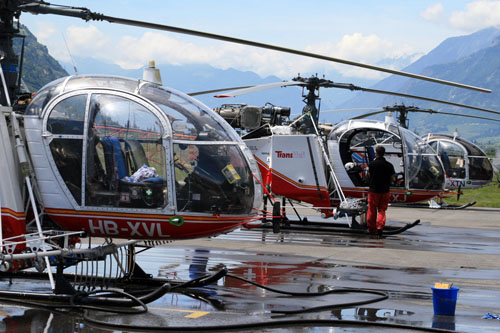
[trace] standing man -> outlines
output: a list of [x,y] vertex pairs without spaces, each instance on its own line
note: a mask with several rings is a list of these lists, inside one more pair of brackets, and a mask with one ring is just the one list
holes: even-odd
[[386,220],[386,215],[385,211],[387,210],[390,197],[390,192],[389,192],[391,183],[395,181],[395,171],[393,165],[384,158],[385,150],[384,146],[376,146],[375,158],[369,165],[369,185],[368,202],[367,223],[368,231],[380,238],[382,238],[382,233]]

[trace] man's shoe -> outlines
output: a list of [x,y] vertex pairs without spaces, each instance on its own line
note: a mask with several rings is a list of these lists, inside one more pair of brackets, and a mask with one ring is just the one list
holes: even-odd
[[384,238],[383,235],[383,231],[382,229],[378,229],[376,233],[376,235],[378,239],[382,239]]

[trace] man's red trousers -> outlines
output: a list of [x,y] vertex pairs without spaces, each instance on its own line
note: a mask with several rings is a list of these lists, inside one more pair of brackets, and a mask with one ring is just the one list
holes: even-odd
[[370,191],[368,194],[368,202],[367,221],[367,225],[368,231],[375,234],[377,229],[383,229],[385,225],[386,219],[386,215],[385,211],[387,210],[390,197],[390,192],[382,193],[375,193]]

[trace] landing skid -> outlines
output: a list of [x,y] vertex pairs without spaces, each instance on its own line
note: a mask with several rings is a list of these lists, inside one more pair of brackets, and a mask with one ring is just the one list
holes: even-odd
[[390,205],[394,207],[418,208],[439,209],[450,210],[457,210],[464,209],[468,207],[470,207],[476,204],[476,201],[471,202],[463,205],[455,205],[443,204],[439,204],[434,201],[430,201],[432,202],[426,204],[424,203],[402,204],[404,203],[398,204],[395,203]]
[[[275,234],[281,231],[304,231],[317,232],[342,233],[365,235],[369,234],[364,221],[365,214],[354,213],[343,217],[339,217],[338,220],[344,220],[344,222],[333,222],[333,218],[326,219],[322,219],[318,216],[301,216],[293,203],[289,200],[289,208],[293,209],[294,214],[294,218],[290,218],[285,214],[286,209],[281,210],[279,206],[280,204],[277,200],[273,205],[273,219],[263,219],[262,228],[271,228]],[[399,234],[419,224],[421,220],[416,220],[412,223],[409,223],[403,226],[395,226],[387,225],[384,229],[384,235],[394,235]],[[282,200],[283,206],[285,205],[285,199]]]
[[[304,231],[317,232],[344,233],[362,235],[369,235],[366,227],[358,224],[357,226],[353,224],[351,226],[341,223],[319,222],[310,221],[309,219],[305,218],[301,221],[296,221],[288,220],[281,225],[281,231]],[[416,220],[412,223],[408,223],[403,226],[385,226],[383,234],[386,235],[396,235],[414,227],[420,223],[420,220]],[[264,228],[272,226],[264,224]]]

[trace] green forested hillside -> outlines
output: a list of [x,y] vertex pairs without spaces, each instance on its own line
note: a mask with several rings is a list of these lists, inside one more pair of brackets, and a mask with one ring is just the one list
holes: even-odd
[[[34,92],[47,83],[61,77],[69,75],[62,67],[48,52],[47,47],[39,43],[36,38],[26,27],[22,26],[21,29],[21,34],[26,35],[25,42],[23,70],[22,74],[24,83],[25,83],[30,91]],[[21,39],[17,38],[14,43],[15,51],[20,55],[21,45]]]

